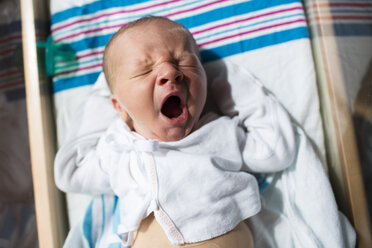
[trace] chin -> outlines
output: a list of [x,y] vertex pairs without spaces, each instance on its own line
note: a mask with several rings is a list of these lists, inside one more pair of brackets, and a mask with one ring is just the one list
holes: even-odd
[[163,138],[165,139],[161,140],[159,141],[169,142],[178,141],[184,138],[187,135],[181,134],[172,134],[170,135],[166,135],[168,136]]
[[164,137],[161,137],[160,141],[169,142],[176,141],[180,140],[184,138],[190,133],[189,131],[182,128],[174,128],[171,130],[167,130],[163,136]]

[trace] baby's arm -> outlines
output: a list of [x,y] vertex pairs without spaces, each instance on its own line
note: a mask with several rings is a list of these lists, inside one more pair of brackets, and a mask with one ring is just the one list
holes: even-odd
[[104,162],[97,149],[97,142],[99,138],[99,133],[97,133],[78,138],[63,145],[58,152],[55,159],[55,177],[56,185],[63,191],[73,193],[106,194],[113,192],[110,188],[108,174],[102,165]]
[[249,73],[242,68],[232,64],[228,64],[230,92],[226,91],[226,87],[221,83],[214,84],[212,89],[215,94],[216,101],[223,113],[232,116],[238,116],[239,122],[245,130],[244,135],[242,131],[239,136],[242,154],[245,164],[243,169],[255,172],[273,172],[282,170],[289,166],[293,160],[296,152],[294,130],[289,116],[274,97],[264,90],[263,86]]
[[109,193],[108,183],[105,174],[102,170],[96,148],[100,138],[105,132],[111,123],[118,117],[109,99],[109,92],[102,73],[98,79],[91,92],[87,100],[78,109],[68,131],[69,131],[64,143],[60,148],[55,159],[55,180],[58,187],[62,190],[67,192],[94,193],[92,194]]

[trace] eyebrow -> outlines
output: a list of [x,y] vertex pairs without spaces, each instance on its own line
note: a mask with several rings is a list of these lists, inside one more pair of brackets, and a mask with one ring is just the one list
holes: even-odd
[[154,62],[153,61],[150,57],[145,57],[143,58],[138,58],[131,62],[130,71],[134,71],[133,72],[137,71],[144,70],[148,69],[153,66]]

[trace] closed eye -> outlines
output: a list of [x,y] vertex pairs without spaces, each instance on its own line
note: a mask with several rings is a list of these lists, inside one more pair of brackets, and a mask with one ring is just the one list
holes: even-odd
[[144,71],[134,74],[136,75],[131,76],[130,79],[136,78],[139,77],[144,76],[152,72],[152,69],[149,69]]
[[180,67],[189,67],[194,68],[198,66],[198,64],[196,62],[189,59],[190,60],[180,61],[178,65]]
[[197,62],[192,60],[187,60],[189,61],[180,61],[179,65],[178,63],[179,68],[191,69],[192,70],[201,68],[200,67],[200,66]]
[[198,66],[199,65],[196,57],[192,55],[188,55],[184,57],[179,61],[178,66],[183,67],[197,68]]

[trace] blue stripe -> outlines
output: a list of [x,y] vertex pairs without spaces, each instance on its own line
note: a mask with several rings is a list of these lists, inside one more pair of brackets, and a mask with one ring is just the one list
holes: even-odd
[[[104,46],[108,41],[111,36],[111,33],[110,35],[91,37],[93,38],[88,38],[84,40],[76,42],[70,44],[71,48],[76,51],[81,50],[85,50],[89,49],[89,45],[87,44],[97,43],[100,47],[104,47]],[[212,35],[218,35],[249,27],[281,19],[293,17],[298,16],[303,16],[303,14],[293,14],[295,15],[283,16],[285,17],[276,18],[260,22],[244,26],[240,26],[237,28],[230,29],[215,33]],[[56,70],[58,69],[59,71],[68,70],[69,67],[74,66],[80,65],[93,62],[96,61],[101,63],[102,59],[94,59],[89,61],[81,62],[69,63],[68,65],[62,66],[56,66]],[[204,37],[200,37],[196,39],[197,42],[202,39],[206,38],[205,35]]]
[[368,23],[370,24],[360,24],[340,23],[336,23],[333,25],[334,27],[335,32],[336,36],[372,36],[372,22]]
[[51,22],[53,26],[56,23],[61,22],[73,17],[92,14],[98,11],[116,7],[123,7],[141,3],[148,1],[149,0],[127,0],[123,1],[111,0],[103,0],[99,1],[95,1],[91,3],[78,7],[71,8],[60,12],[58,12],[52,15],[52,19]]
[[[119,204],[119,200],[117,196],[114,196],[114,201],[112,215],[113,216],[113,220],[112,225],[113,223],[113,229],[112,229],[114,234],[117,234],[118,232],[117,230],[120,223],[120,213]],[[120,248],[122,247],[120,243],[111,243],[108,248]]]
[[86,64],[90,64],[94,62],[101,63],[102,63],[102,56],[100,59],[96,58],[81,62],[73,61],[75,62],[60,63],[56,65],[55,66],[55,73],[60,73],[66,71],[72,70],[78,68],[78,67]]
[[104,47],[113,34],[112,32],[111,34],[105,35],[96,36],[87,38],[74,42],[72,42],[68,44],[76,53],[82,51],[95,48]]
[[266,190],[269,185],[270,187],[270,184],[267,179],[265,174],[261,173],[257,174],[254,174],[255,178],[256,177],[259,187],[259,191],[261,194]]
[[100,236],[97,242],[96,247],[100,247],[100,245],[99,245],[103,236],[105,230],[106,218],[105,200],[105,199],[104,195],[101,195],[102,211],[102,216],[101,229]]
[[[306,26],[283,31],[265,35],[258,37],[218,47],[211,49],[206,50],[202,50],[201,53],[203,63],[209,62],[240,53],[286,42],[293,40],[304,38],[309,38]],[[53,83],[53,90],[55,93],[60,91],[82,86],[94,84],[100,72],[95,72],[97,73],[93,73],[65,79],[58,80]]]
[[[64,31],[58,32],[58,36],[60,36],[66,33],[70,33],[81,29],[87,29],[93,27],[102,26],[102,24],[107,25],[107,20],[103,20],[105,21],[95,22],[90,23],[92,24],[85,25],[81,25],[77,27],[72,29],[68,29]],[[145,15],[157,15],[160,13],[164,12],[168,12],[172,13],[172,9],[173,10],[187,6],[191,5],[197,2],[200,2],[200,0],[195,0],[197,1],[189,1],[188,0],[186,4],[178,5],[173,7],[161,9],[162,10],[152,11],[149,12]],[[134,20],[140,18],[144,16],[144,14],[138,15],[122,14],[122,17],[118,18],[113,18],[108,21],[111,22],[115,22],[122,21],[123,23],[126,21]]]
[[[297,0],[277,0],[268,2],[262,1],[254,1],[246,2],[239,4],[229,6],[191,17],[175,20],[188,28],[192,28],[198,26],[211,22],[237,15],[239,15],[262,9],[266,7],[268,8],[281,4],[279,3],[285,4],[289,3],[298,2]],[[101,47],[104,47],[113,34],[114,32],[109,34],[103,35],[99,35],[74,42],[72,42],[68,45],[76,52],[80,52],[89,49]]]
[[[245,14],[250,12],[272,7],[279,5],[300,2],[297,0],[275,0],[267,2],[265,1],[256,1],[250,1],[224,7],[218,9],[212,10],[208,12],[193,16],[176,20],[174,20],[178,22],[190,29],[204,24],[216,21],[233,16]],[[98,47],[104,47],[114,32],[106,35],[99,35],[89,38],[75,42],[70,43],[70,46],[77,52]]]
[[116,234],[118,231],[118,227],[120,223],[120,213],[119,204],[119,200],[117,196],[115,196],[114,201],[113,216],[114,220],[113,218],[113,230]]
[[189,29],[193,27],[198,26],[217,21],[234,16],[240,15],[264,9],[286,4],[293,3],[300,3],[300,0],[275,0],[269,1],[255,0],[244,2],[238,4],[226,6],[221,8],[215,9],[208,12],[202,13],[198,15],[194,15],[181,19],[176,20]]
[[[99,11],[115,7],[123,7],[145,2],[148,2],[145,0],[128,0],[124,1],[106,0],[101,0],[88,4],[78,7],[71,8],[60,12],[58,12],[52,15],[52,25],[66,20],[73,17],[92,14]],[[216,15],[215,11],[208,12],[200,15],[205,20],[209,23],[208,18],[204,18],[205,15],[209,16],[208,13],[212,13],[210,14],[214,17],[209,21],[221,20],[223,15],[225,17],[231,16],[224,12],[225,11],[233,11],[234,15],[238,15],[240,13],[249,13],[246,11],[253,11],[261,9],[268,8],[279,5],[296,2],[301,3],[301,0],[275,0],[267,1],[257,0],[254,0],[241,3],[222,8],[219,9],[223,11],[219,13],[220,16]],[[198,16],[193,16],[184,19],[193,18]]]
[[53,92],[56,93],[65,90],[77,87],[89,85],[94,84],[98,77],[100,73],[101,72],[94,72],[96,73],[92,73],[74,77],[60,80],[53,82]]
[[122,248],[121,243],[113,243],[109,245],[108,248]]
[[92,218],[93,220],[92,212],[93,200],[89,205],[85,214],[83,222],[83,234],[89,245],[89,247],[93,248],[92,231]]
[[[290,15],[277,18],[270,19],[243,26],[240,26],[236,28],[229,29],[219,32],[213,34],[213,36],[215,36],[226,33],[231,33],[234,31],[244,29],[249,27],[253,27],[258,25],[283,19],[288,18],[299,16],[303,17],[305,15],[301,14],[292,14],[294,15]],[[211,35],[205,35],[207,36],[199,37],[196,40],[197,42],[201,40],[206,38],[210,38]]]
[[218,47],[206,50],[201,51],[202,62],[205,63],[224,58],[225,57],[257,49],[286,42],[293,40],[304,38],[309,38],[306,26],[283,31],[265,35],[258,37]]

